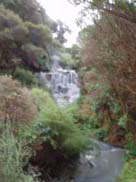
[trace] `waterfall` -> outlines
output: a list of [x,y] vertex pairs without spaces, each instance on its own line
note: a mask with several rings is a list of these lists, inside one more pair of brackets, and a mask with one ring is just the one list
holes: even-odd
[[42,83],[43,84],[49,88],[52,92],[53,95],[55,99],[58,104],[58,105],[63,106],[67,104],[73,103],[80,95],[79,81],[78,76],[78,75],[75,70],[69,69],[64,69],[56,62],[52,67],[52,68],[51,72],[45,73],[46,72],[41,72],[39,76]]

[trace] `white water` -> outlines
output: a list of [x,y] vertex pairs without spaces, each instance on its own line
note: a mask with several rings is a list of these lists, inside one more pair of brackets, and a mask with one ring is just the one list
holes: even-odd
[[52,92],[53,95],[55,99],[58,104],[58,105],[63,106],[72,103],[79,98],[80,94],[80,90],[79,85],[78,75],[75,70],[68,69],[64,69],[59,65],[54,64],[52,68],[51,72],[45,73],[46,72],[41,72],[40,74],[40,78],[43,84],[49,88]]

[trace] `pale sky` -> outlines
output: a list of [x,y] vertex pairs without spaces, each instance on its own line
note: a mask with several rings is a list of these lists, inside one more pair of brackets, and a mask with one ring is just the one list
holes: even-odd
[[68,2],[68,0],[38,0],[43,7],[45,8],[46,12],[49,16],[50,17],[54,20],[58,20],[58,19],[65,23],[70,28],[72,32],[71,35],[66,35],[67,40],[68,38],[68,43],[67,41],[66,46],[70,46],[75,43],[76,43],[76,39],[78,35],[79,30],[80,30],[78,26],[77,28],[76,21],[77,17],[78,19],[78,14],[80,10],[78,7],[75,7]]

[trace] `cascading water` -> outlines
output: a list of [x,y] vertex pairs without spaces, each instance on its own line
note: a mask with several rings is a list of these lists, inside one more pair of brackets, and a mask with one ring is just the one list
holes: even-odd
[[80,91],[79,84],[78,75],[75,70],[67,69],[63,69],[58,63],[57,67],[55,63],[52,68],[51,72],[45,73],[41,72],[40,74],[40,78],[43,84],[44,84],[51,90],[53,95],[55,99],[58,104],[58,105],[63,106],[67,104],[72,103],[80,96]]

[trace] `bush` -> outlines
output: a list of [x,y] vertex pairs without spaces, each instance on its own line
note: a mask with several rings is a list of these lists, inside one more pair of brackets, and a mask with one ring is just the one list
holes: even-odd
[[36,85],[38,81],[31,71],[23,69],[18,68],[15,72],[14,74],[14,78],[18,80],[24,85],[29,86]]
[[39,141],[42,142],[47,142],[49,141],[54,149],[62,150],[66,152],[68,155],[77,154],[78,154],[86,148],[88,144],[88,140],[87,135],[84,134],[74,122],[74,121],[71,115],[70,115],[64,111],[59,109],[57,105],[47,92],[39,89],[32,89],[32,94],[39,110],[40,111],[38,119],[34,125],[32,132],[30,135],[35,135],[31,138],[34,138]]
[[36,116],[37,111],[33,101],[31,95],[30,91],[27,89],[22,87],[20,83],[18,81],[14,80],[10,77],[6,76],[0,76],[0,119],[2,122],[6,122],[9,121],[13,123],[17,123],[28,122],[32,121]]
[[26,164],[27,163],[31,153],[30,152],[29,148],[25,146],[23,142],[18,140],[12,133],[10,125],[7,124],[5,128],[5,125],[0,128],[1,131],[0,136],[0,181],[3,182],[34,182],[34,181],[33,177],[28,175],[24,173],[23,168]]
[[[108,136],[108,132],[106,128],[103,127],[102,129],[101,124],[99,121],[100,117],[101,117],[99,112],[99,115],[92,111],[95,110],[92,105],[92,103],[89,103],[88,100],[85,101],[85,97],[81,98],[80,99],[78,102],[68,106],[66,109],[67,112],[73,117],[75,122],[79,125],[82,130],[89,133],[91,137],[97,139],[97,140],[106,141]],[[83,102],[84,100],[84,103],[81,102]],[[82,103],[82,108],[81,106]]]
[[127,156],[128,159],[135,158],[136,156],[136,147],[135,136],[134,136],[130,133],[129,132],[126,136],[126,142],[125,146],[124,146],[127,151],[128,151]]
[[100,129],[96,129],[95,134],[96,138],[99,140],[106,141],[108,136],[108,131],[104,128],[98,128]]

